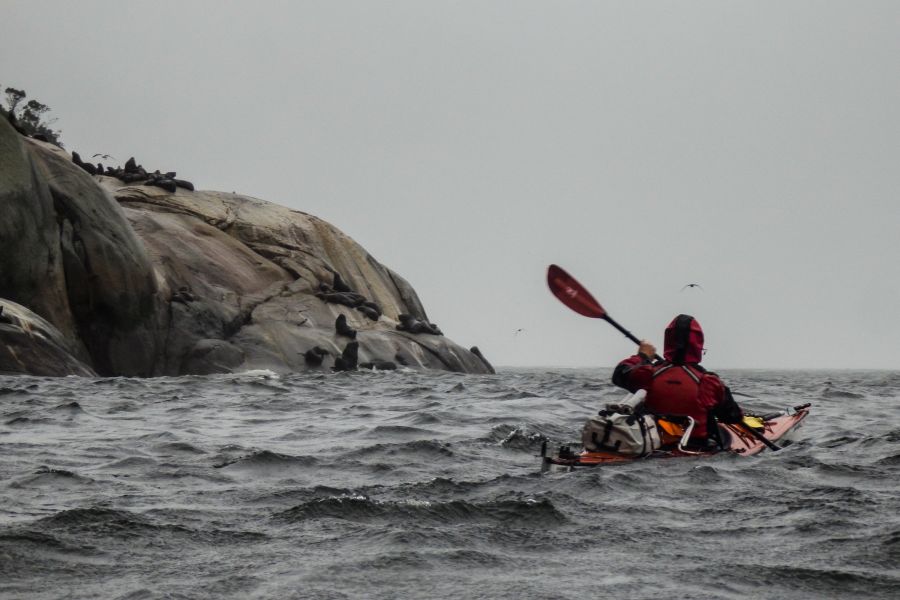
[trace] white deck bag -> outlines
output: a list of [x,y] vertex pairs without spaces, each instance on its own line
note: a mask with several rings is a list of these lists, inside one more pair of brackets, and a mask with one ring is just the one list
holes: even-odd
[[642,408],[645,391],[641,390],[635,394],[627,396],[621,403],[609,404],[595,416],[588,419],[582,431],[582,443],[585,450],[593,452],[601,451],[614,452],[631,456],[647,456],[662,445],[654,417],[643,412]]

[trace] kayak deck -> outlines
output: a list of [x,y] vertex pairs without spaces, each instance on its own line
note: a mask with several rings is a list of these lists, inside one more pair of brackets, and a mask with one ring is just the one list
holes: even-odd
[[696,449],[685,448],[680,450],[677,445],[665,446],[645,457],[619,454],[614,452],[591,452],[585,450],[579,453],[573,452],[566,446],[561,446],[556,456],[547,456],[545,446],[542,450],[541,456],[544,468],[548,468],[552,465],[571,467],[581,467],[628,462],[650,458],[667,458],[693,456],[710,456],[721,453],[732,453],[747,457],[756,454],[767,448],[766,443],[757,438],[763,437],[770,443],[776,442],[799,427],[809,413],[809,404],[784,414],[780,414],[763,420],[763,428],[757,430],[756,435],[737,425],[727,424],[719,424],[724,448]]

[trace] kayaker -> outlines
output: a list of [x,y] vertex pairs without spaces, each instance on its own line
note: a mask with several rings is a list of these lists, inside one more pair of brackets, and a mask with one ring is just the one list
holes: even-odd
[[621,361],[613,372],[612,383],[633,393],[641,389],[647,390],[645,408],[654,414],[691,416],[696,422],[691,436],[691,444],[706,445],[710,435],[718,432],[707,425],[713,416],[724,422],[733,422],[742,418],[740,409],[719,377],[700,366],[703,353],[704,334],[698,321],[689,315],[681,314],[674,318],[665,330],[663,361],[653,361],[657,350],[652,343],[642,339],[636,354]]

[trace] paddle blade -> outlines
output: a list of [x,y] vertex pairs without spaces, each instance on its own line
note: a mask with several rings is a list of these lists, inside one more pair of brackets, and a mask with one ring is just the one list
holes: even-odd
[[607,315],[604,309],[580,283],[559,266],[551,264],[548,269],[547,278],[548,285],[552,293],[564,304],[574,311],[584,316],[595,318],[603,318]]

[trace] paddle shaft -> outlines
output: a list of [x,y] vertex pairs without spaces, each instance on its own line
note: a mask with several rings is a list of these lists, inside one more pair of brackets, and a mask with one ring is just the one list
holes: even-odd
[[[617,329],[629,339],[640,346],[640,340],[629,331],[623,327],[619,324],[607,314],[604,314],[602,318]],[[653,358],[656,360],[663,360],[658,354],[654,354]]]
[[782,449],[763,435],[763,434],[752,427],[741,422],[740,425],[745,431],[749,432],[752,436],[756,438],[771,450],[776,451]]

